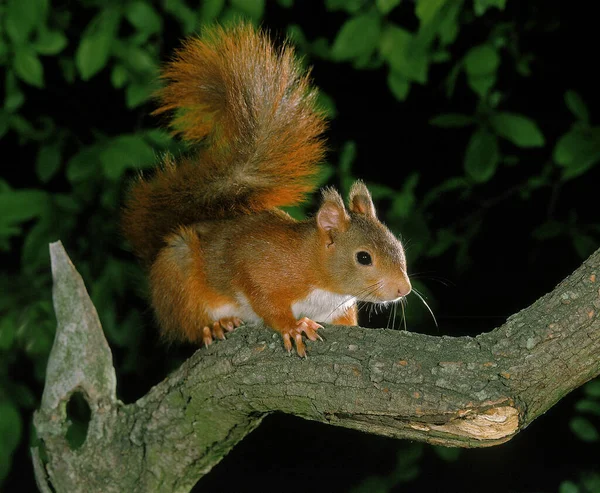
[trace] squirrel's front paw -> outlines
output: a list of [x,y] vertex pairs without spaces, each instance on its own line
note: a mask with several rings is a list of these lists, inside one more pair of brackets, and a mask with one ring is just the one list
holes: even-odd
[[204,326],[202,330],[203,334],[202,339],[203,344],[207,346],[211,344],[214,337],[223,340],[225,339],[224,331],[229,332],[242,325],[243,321],[237,317],[225,317],[213,322],[212,326]]
[[291,328],[281,330],[285,348],[290,354],[292,350],[292,340],[295,342],[297,354],[301,357],[306,357],[306,352],[305,345],[302,339],[302,334],[303,332],[310,341],[323,340],[316,332],[319,328],[323,328],[322,326],[311,320],[305,317],[297,321],[296,326]]

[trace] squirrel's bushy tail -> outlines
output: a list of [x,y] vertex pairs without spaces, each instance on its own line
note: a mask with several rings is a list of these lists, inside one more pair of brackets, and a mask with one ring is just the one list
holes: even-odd
[[206,30],[202,37],[188,40],[164,70],[161,76],[167,84],[157,93],[161,104],[155,113],[175,111],[172,128],[189,142],[203,142],[197,152],[176,162],[169,157],[150,179],[141,179],[133,185],[126,203],[123,220],[123,228],[136,253],[145,261],[151,262],[164,243],[165,236],[176,227],[200,221],[258,212],[281,206],[298,204],[313,187],[311,180],[318,170],[317,163],[324,155],[324,144],[320,136],[325,126],[323,115],[316,108],[316,91],[310,87],[308,73],[301,66],[290,46],[285,45],[279,50],[273,47],[267,35],[247,24],[240,24],[232,28],[217,27]]

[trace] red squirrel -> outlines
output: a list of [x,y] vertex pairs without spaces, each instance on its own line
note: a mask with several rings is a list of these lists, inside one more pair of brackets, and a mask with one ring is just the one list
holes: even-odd
[[161,105],[154,113],[175,112],[171,128],[191,144],[197,144],[192,152],[176,161],[167,156],[151,178],[141,178],[133,184],[125,204],[122,228],[134,251],[148,268],[152,304],[164,337],[208,344],[245,322],[263,321],[282,335],[285,348],[291,353],[293,342],[300,357],[307,355],[302,334],[312,341],[318,339],[319,322],[346,325],[357,325],[357,300],[378,303],[397,301],[411,291],[402,244],[378,219],[368,188],[359,180],[351,187],[347,209],[339,193],[330,187],[323,190],[320,208],[312,218],[297,222],[279,207],[298,205],[315,187],[312,182],[324,153],[325,117],[316,107],[316,90],[310,85],[309,72],[302,68],[289,44],[276,49],[264,32],[242,23],[230,28],[214,27],[206,30],[201,37],[189,39],[166,66],[161,75],[166,83],[157,95]]

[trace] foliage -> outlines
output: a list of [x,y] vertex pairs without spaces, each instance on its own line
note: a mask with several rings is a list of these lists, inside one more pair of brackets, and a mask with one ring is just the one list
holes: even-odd
[[[61,3],[44,0],[7,0],[0,8],[0,63],[4,69],[4,103],[0,111],[0,137],[19,152],[23,178],[7,172],[0,182],[0,247],[7,265],[0,278],[0,485],[10,471],[12,457],[19,445],[36,440],[29,431],[30,414],[39,401],[47,357],[53,340],[54,324],[47,243],[61,239],[83,275],[117,358],[119,374],[143,374],[153,366],[152,351],[144,351],[150,318],[144,314],[142,274],[121,240],[116,220],[127,180],[138,170],[153,166],[162,152],[182,152],[178,144],[146,116],[151,110],[150,98],[156,87],[159,62],[180,38],[213,21],[230,22],[241,16],[274,23],[279,11],[302,8],[292,0],[279,0],[276,8],[262,0],[207,0],[199,6],[182,0],[140,0]],[[511,3],[504,0],[416,0],[326,0],[324,4],[330,18],[341,19],[338,31],[309,39],[307,26],[289,25],[288,32],[300,52],[323,66],[352,67],[355,74],[384,74],[386,89],[400,104],[423,98],[421,89],[436,90],[433,73],[441,73],[448,109],[430,113],[428,132],[444,132],[460,144],[462,161],[451,159],[435,184],[427,167],[416,165],[407,171],[399,187],[373,180],[369,185],[377,202],[387,206],[386,222],[411,240],[410,261],[416,265],[444,257],[464,272],[472,267],[472,254],[485,215],[504,199],[519,201],[524,206],[548,196],[548,214],[531,228],[535,242],[566,240],[582,259],[599,246],[600,222],[582,222],[575,207],[560,215],[554,215],[554,199],[562,188],[587,180],[600,160],[600,127],[582,95],[570,87],[565,88],[563,100],[546,101],[547,109],[560,123],[558,132],[543,119],[518,108],[510,98],[535,71],[534,54],[522,49],[523,27],[507,13]],[[336,183],[344,192],[359,173],[355,168],[369,151],[344,135],[331,164],[324,166],[321,182]],[[588,385],[569,427],[584,441],[598,443],[597,382]],[[416,446],[399,460],[398,470],[388,478],[371,478],[379,491],[417,476],[421,446]],[[472,212],[459,220],[440,222],[448,203]],[[335,95],[321,94],[321,102],[335,124],[339,110]],[[506,192],[478,205],[496,179],[507,183]],[[426,312],[414,303],[408,307],[408,320],[419,321]],[[487,26],[486,35],[464,40],[463,32]],[[560,491],[588,491],[572,482],[564,482]],[[427,296],[428,290],[418,278],[414,286]],[[455,460],[455,455],[439,452],[445,460]],[[308,209],[290,211],[300,218]],[[570,121],[560,116],[568,109]]]

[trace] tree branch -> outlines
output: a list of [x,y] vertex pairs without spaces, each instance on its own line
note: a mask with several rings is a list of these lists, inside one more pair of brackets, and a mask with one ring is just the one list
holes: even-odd
[[[52,244],[51,254],[55,284],[54,297],[58,326],[41,407],[34,419],[48,458],[45,468],[55,491],[140,491],[187,491],[235,445],[260,424],[263,417],[275,411],[386,436],[424,441],[448,446],[481,447],[506,442],[573,389],[600,374],[600,249],[554,290],[528,308],[510,317],[503,326],[477,337],[436,337],[402,331],[327,326],[320,332],[326,341],[309,343],[309,358],[288,357],[277,334],[261,326],[247,326],[236,330],[228,339],[196,352],[186,363],[137,402],[125,405],[116,400],[110,352],[83,283],[60,244]],[[71,450],[64,436],[67,428],[65,406],[73,392],[82,391],[92,411],[86,442],[77,450]],[[39,484],[47,480],[39,464],[35,471]]]

